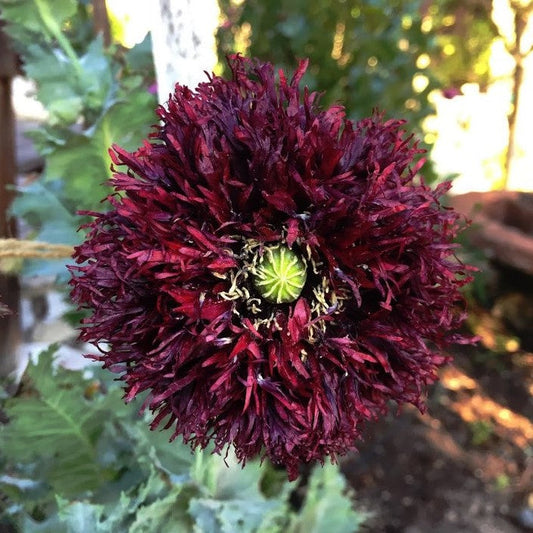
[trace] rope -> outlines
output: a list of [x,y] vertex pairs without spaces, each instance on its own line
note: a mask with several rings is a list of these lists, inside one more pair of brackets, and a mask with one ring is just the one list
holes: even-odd
[[56,259],[71,257],[74,251],[72,246],[60,244],[53,244],[28,240],[8,239],[0,239],[0,258],[27,258]]

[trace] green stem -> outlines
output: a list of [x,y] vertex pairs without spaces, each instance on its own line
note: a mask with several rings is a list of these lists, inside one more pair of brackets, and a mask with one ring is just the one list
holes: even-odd
[[46,1],[40,0],[34,0],[41,18],[48,31],[57,41],[60,46],[74,66],[79,75],[83,70],[78,56],[72,47],[70,43],[61,30],[59,25],[52,15]]
[[112,162],[111,157],[108,150],[112,145],[114,140],[109,127],[108,121],[105,116],[102,122],[102,130],[103,143],[102,147],[103,149],[103,160],[105,161],[108,174],[108,178],[112,178],[112,173],[110,167]]

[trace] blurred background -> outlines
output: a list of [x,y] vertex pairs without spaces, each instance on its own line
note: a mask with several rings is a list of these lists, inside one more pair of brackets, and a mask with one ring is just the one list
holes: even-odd
[[[533,1],[524,0],[157,0],[0,0],[0,318],[0,450],[0,531],[263,531],[506,532],[533,531],[533,82]],[[191,454],[145,432],[146,423],[121,403],[118,387],[79,357],[94,348],[77,344],[75,327],[81,317],[68,301],[66,266],[72,246],[84,239],[77,210],[99,209],[109,171],[108,147],[114,142],[128,149],[136,148],[155,122],[154,107],[166,101],[175,81],[195,87],[208,71],[227,76],[226,54],[237,52],[269,61],[291,73],[300,58],[311,59],[303,84],[323,93],[322,106],[341,102],[355,121],[379,110],[389,118],[402,118],[426,151],[422,174],[431,185],[451,178],[454,183],[447,201],[473,222],[461,236],[461,259],[481,269],[465,294],[471,308],[467,327],[481,339],[477,346],[456,350],[454,364],[442,369],[440,383],[429,392],[427,414],[406,407],[367,429],[358,453],[341,459],[340,466],[308,471],[297,486],[289,486],[272,467],[223,468],[212,457]]]

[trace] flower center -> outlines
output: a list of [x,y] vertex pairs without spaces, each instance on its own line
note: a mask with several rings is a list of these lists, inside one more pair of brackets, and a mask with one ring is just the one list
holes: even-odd
[[273,303],[288,303],[296,300],[302,291],[307,277],[306,264],[300,257],[288,248],[280,245],[265,248],[263,254],[259,259],[257,264],[252,274],[253,283],[259,293],[264,299]]

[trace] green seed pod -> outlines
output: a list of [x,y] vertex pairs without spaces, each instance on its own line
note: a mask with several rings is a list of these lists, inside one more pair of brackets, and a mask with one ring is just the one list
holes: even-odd
[[279,245],[265,248],[263,254],[260,258],[253,274],[253,281],[256,288],[260,295],[266,300],[270,302],[279,304],[284,303],[289,303],[296,300],[299,296],[305,284],[307,276],[306,265],[304,261],[296,254],[287,247]]

